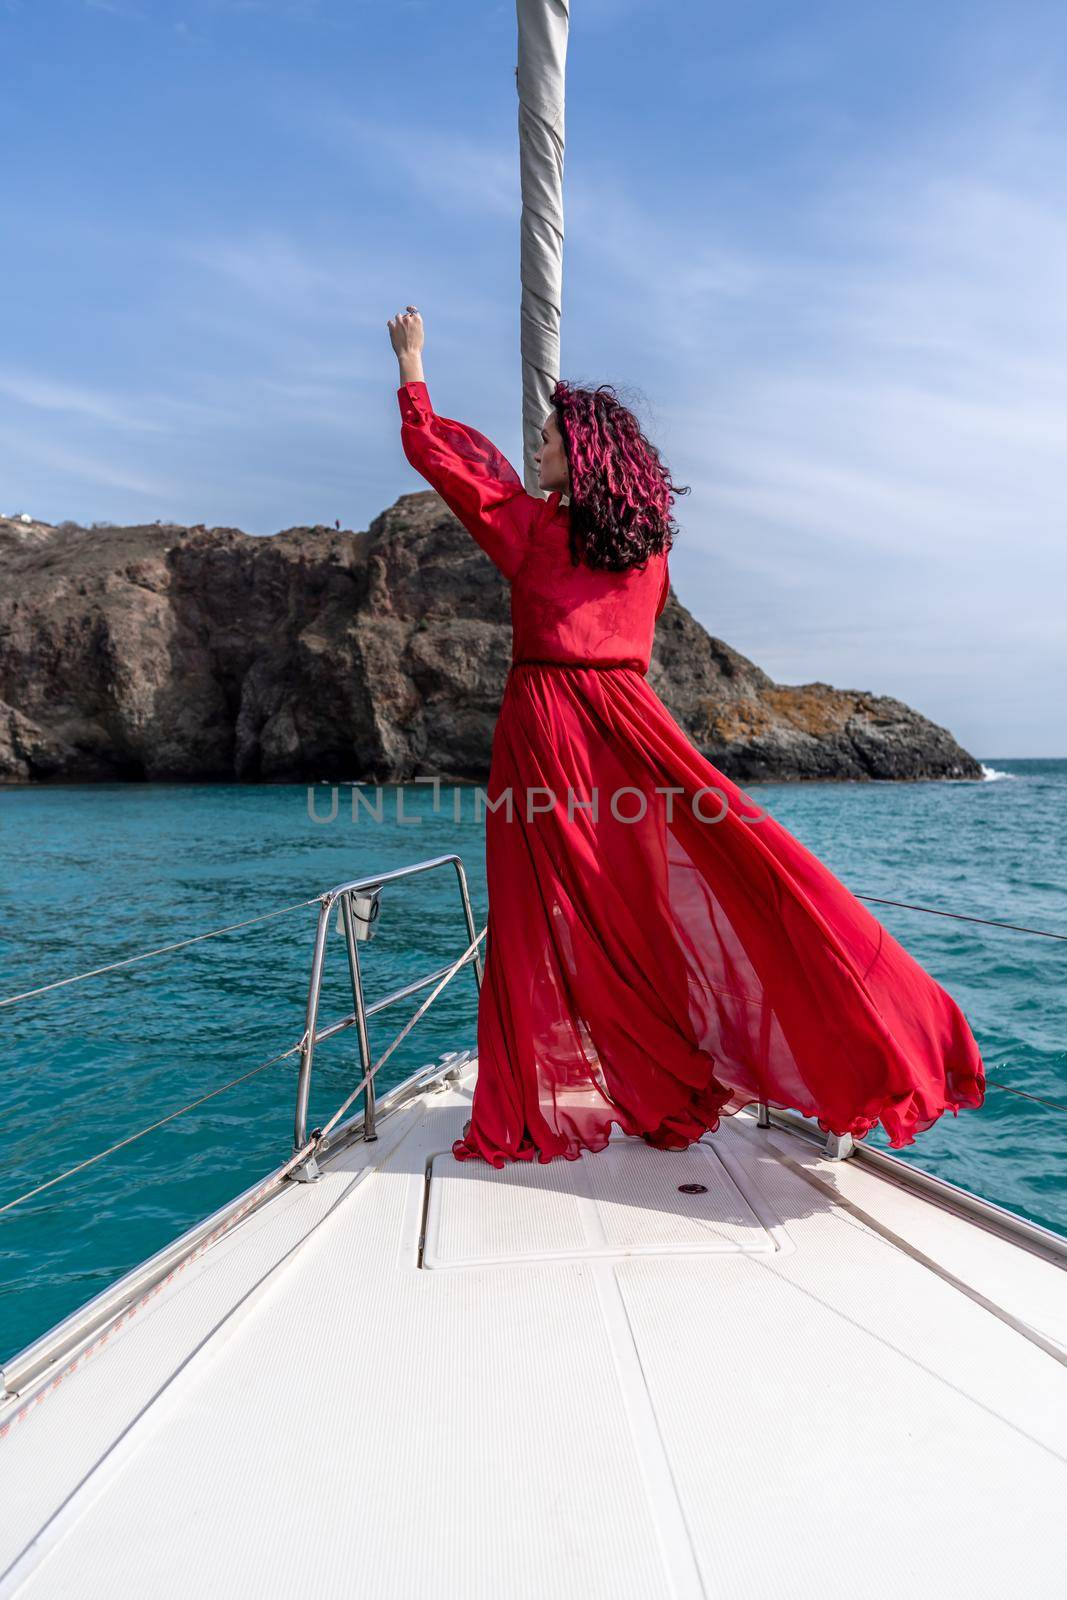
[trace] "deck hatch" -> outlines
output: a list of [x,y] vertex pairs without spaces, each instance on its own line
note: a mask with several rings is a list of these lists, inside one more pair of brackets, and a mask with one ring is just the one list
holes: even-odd
[[[449,1152],[436,1155],[431,1164],[423,1265],[434,1270],[522,1261],[640,1255],[773,1253],[778,1245],[712,1147],[698,1142],[682,1152],[661,1152],[636,1139],[613,1139],[605,1150],[570,1161],[512,1163],[497,1171],[481,1161],[457,1162]],[[698,1185],[698,1192],[683,1193],[679,1185]]]

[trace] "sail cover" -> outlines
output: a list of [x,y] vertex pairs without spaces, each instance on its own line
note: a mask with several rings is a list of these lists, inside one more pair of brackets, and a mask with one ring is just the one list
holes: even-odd
[[565,66],[569,24],[569,0],[516,0],[518,31],[517,84],[521,190],[521,237],[520,252],[521,308],[520,337],[522,370],[523,460],[525,486],[530,493],[541,494],[532,457],[540,445],[540,430],[551,407],[550,395],[559,375],[561,300],[562,289]]

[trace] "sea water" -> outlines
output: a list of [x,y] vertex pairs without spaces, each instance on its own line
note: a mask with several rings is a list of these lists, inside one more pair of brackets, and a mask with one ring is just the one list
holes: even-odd
[[[0,893],[4,909],[0,999],[227,925],[250,925],[2,1007],[0,1205],[116,1144],[119,1148],[0,1216],[0,1361],[291,1156],[298,1055],[291,1054],[174,1120],[161,1120],[293,1046],[302,1035],[317,906],[306,902],[337,883],[454,852],[465,864],[478,930],[485,921],[484,826],[475,786],[362,786],[358,791],[328,786],[102,785],[11,788],[0,793]],[[971,782],[751,784],[744,791],[820,856],[855,894],[1067,934],[1067,760],[987,759],[984,780]],[[1038,1101],[1067,1102],[1067,941],[867,901],[870,909],[959,1002],[977,1037],[993,1086],[982,1109],[944,1117],[902,1153],[906,1160],[1067,1234],[1067,1113]],[[468,944],[454,868],[448,865],[387,888],[373,938],[359,946],[368,1002],[455,959]],[[380,1070],[378,1095],[449,1050],[475,1045],[477,988],[471,967],[462,968]],[[360,1079],[358,1041],[353,1027],[320,1046],[315,1062],[308,1127],[323,1124]],[[343,938],[331,933],[319,1027],[352,1010]],[[424,992],[375,1015],[369,1025],[375,1061],[425,997]],[[868,1142],[888,1149],[879,1129]]]

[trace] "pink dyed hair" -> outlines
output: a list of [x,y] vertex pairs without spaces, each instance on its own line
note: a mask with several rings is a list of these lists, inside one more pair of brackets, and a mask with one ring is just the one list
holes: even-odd
[[634,413],[621,403],[613,386],[603,383],[594,389],[573,387],[562,379],[557,382],[551,396],[561,432],[570,475],[570,543],[572,562],[619,570],[642,564],[654,553],[671,549],[677,530],[670,513],[675,496],[691,492],[687,486],[675,485],[657,450],[645,436]]

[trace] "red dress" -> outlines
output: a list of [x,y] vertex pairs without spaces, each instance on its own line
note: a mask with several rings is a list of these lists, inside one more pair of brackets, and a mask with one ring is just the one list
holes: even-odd
[[654,554],[643,569],[614,572],[571,565],[562,495],[530,496],[510,464],[483,434],[434,412],[425,383],[410,382],[398,389],[404,452],[510,582],[514,650],[493,741],[486,805],[486,856],[489,910],[477,1033],[478,1069],[470,1122],[452,1148],[457,1159],[550,1161],[604,1148],[615,1125],[662,1148],[681,1148],[758,1098],[812,1116],[825,1130],[862,1137],[880,1121],[894,1147],[908,1144],[943,1113],[984,1103],[984,1071],[976,1041],[958,1005],[818,858],[697,751],[646,680],[656,622],[668,595],[667,556]]

